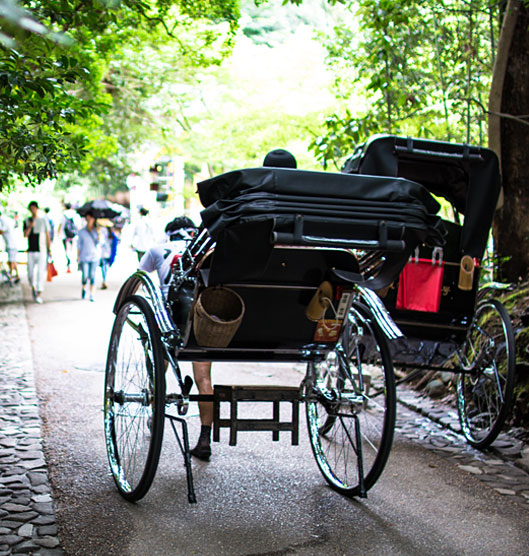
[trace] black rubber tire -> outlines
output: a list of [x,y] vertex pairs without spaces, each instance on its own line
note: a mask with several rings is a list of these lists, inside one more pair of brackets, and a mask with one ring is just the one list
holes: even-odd
[[133,295],[124,300],[117,314],[111,334],[105,374],[104,423],[107,452],[111,472],[119,492],[126,499],[132,502],[141,499],[148,491],[154,478],[159,460],[163,437],[165,405],[165,378],[162,347],[159,332],[150,304],[141,296]]
[[[349,363],[349,370],[344,366],[338,353],[340,347],[330,352],[324,361],[314,364],[308,375],[314,377],[313,385],[307,395],[306,411],[309,436],[316,463],[325,479],[332,488],[347,496],[363,496],[378,480],[388,459],[392,445],[396,414],[396,396],[394,372],[388,342],[368,308],[356,302],[352,305],[347,323],[343,328],[339,342]],[[357,458],[355,411],[358,417],[362,451],[362,459]],[[360,480],[359,465],[363,468],[363,486]],[[353,391],[360,401],[351,401]]]
[[515,376],[515,341],[513,327],[507,310],[498,300],[488,299],[478,303],[465,341],[459,352],[462,372],[458,375],[457,390],[458,413],[463,434],[471,445],[479,449],[485,449],[495,440],[502,429],[512,407]]

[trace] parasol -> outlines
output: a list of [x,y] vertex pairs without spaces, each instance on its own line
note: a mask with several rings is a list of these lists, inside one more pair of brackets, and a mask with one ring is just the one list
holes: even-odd
[[98,199],[96,200],[88,201],[81,207],[76,210],[83,217],[88,211],[92,212],[95,218],[107,218],[111,219],[121,215],[125,209],[122,205],[116,204],[104,199]]

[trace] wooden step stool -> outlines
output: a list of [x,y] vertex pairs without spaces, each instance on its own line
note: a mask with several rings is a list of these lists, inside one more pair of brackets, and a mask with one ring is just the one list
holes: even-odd
[[[214,407],[213,440],[218,442],[220,438],[220,428],[230,428],[229,446],[237,445],[237,431],[272,431],[272,441],[279,441],[279,431],[291,431],[292,445],[299,445],[299,408],[300,394],[299,387],[269,386],[257,386],[215,385],[213,398]],[[273,419],[238,419],[238,402],[271,402],[273,406]],[[292,406],[292,416],[291,421],[280,421],[280,402],[290,402]],[[220,402],[230,402],[230,417],[226,419],[220,419]]]

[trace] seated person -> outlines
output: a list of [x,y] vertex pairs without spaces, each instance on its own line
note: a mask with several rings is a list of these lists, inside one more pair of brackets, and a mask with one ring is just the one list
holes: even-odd
[[[171,267],[174,260],[183,253],[187,245],[192,238],[196,231],[196,227],[190,219],[184,216],[176,218],[167,224],[165,231],[168,237],[168,241],[153,247],[144,254],[139,263],[139,269],[148,272],[157,271],[163,296],[167,296],[171,274]],[[189,452],[195,457],[208,462],[211,455],[211,431],[213,420],[213,404],[209,402],[199,402],[199,408],[201,424],[201,430],[197,445]],[[193,370],[194,378],[199,394],[214,394],[211,382],[211,362],[193,362]]]

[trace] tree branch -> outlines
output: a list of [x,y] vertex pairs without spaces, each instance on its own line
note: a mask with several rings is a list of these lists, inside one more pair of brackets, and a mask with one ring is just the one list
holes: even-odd
[[495,116],[495,117],[508,119],[516,121],[519,123],[529,126],[529,121],[524,120],[529,117],[529,116],[525,115],[517,116],[511,114],[489,110],[479,101],[477,99],[471,98],[470,101],[473,102],[479,106],[485,114]]

